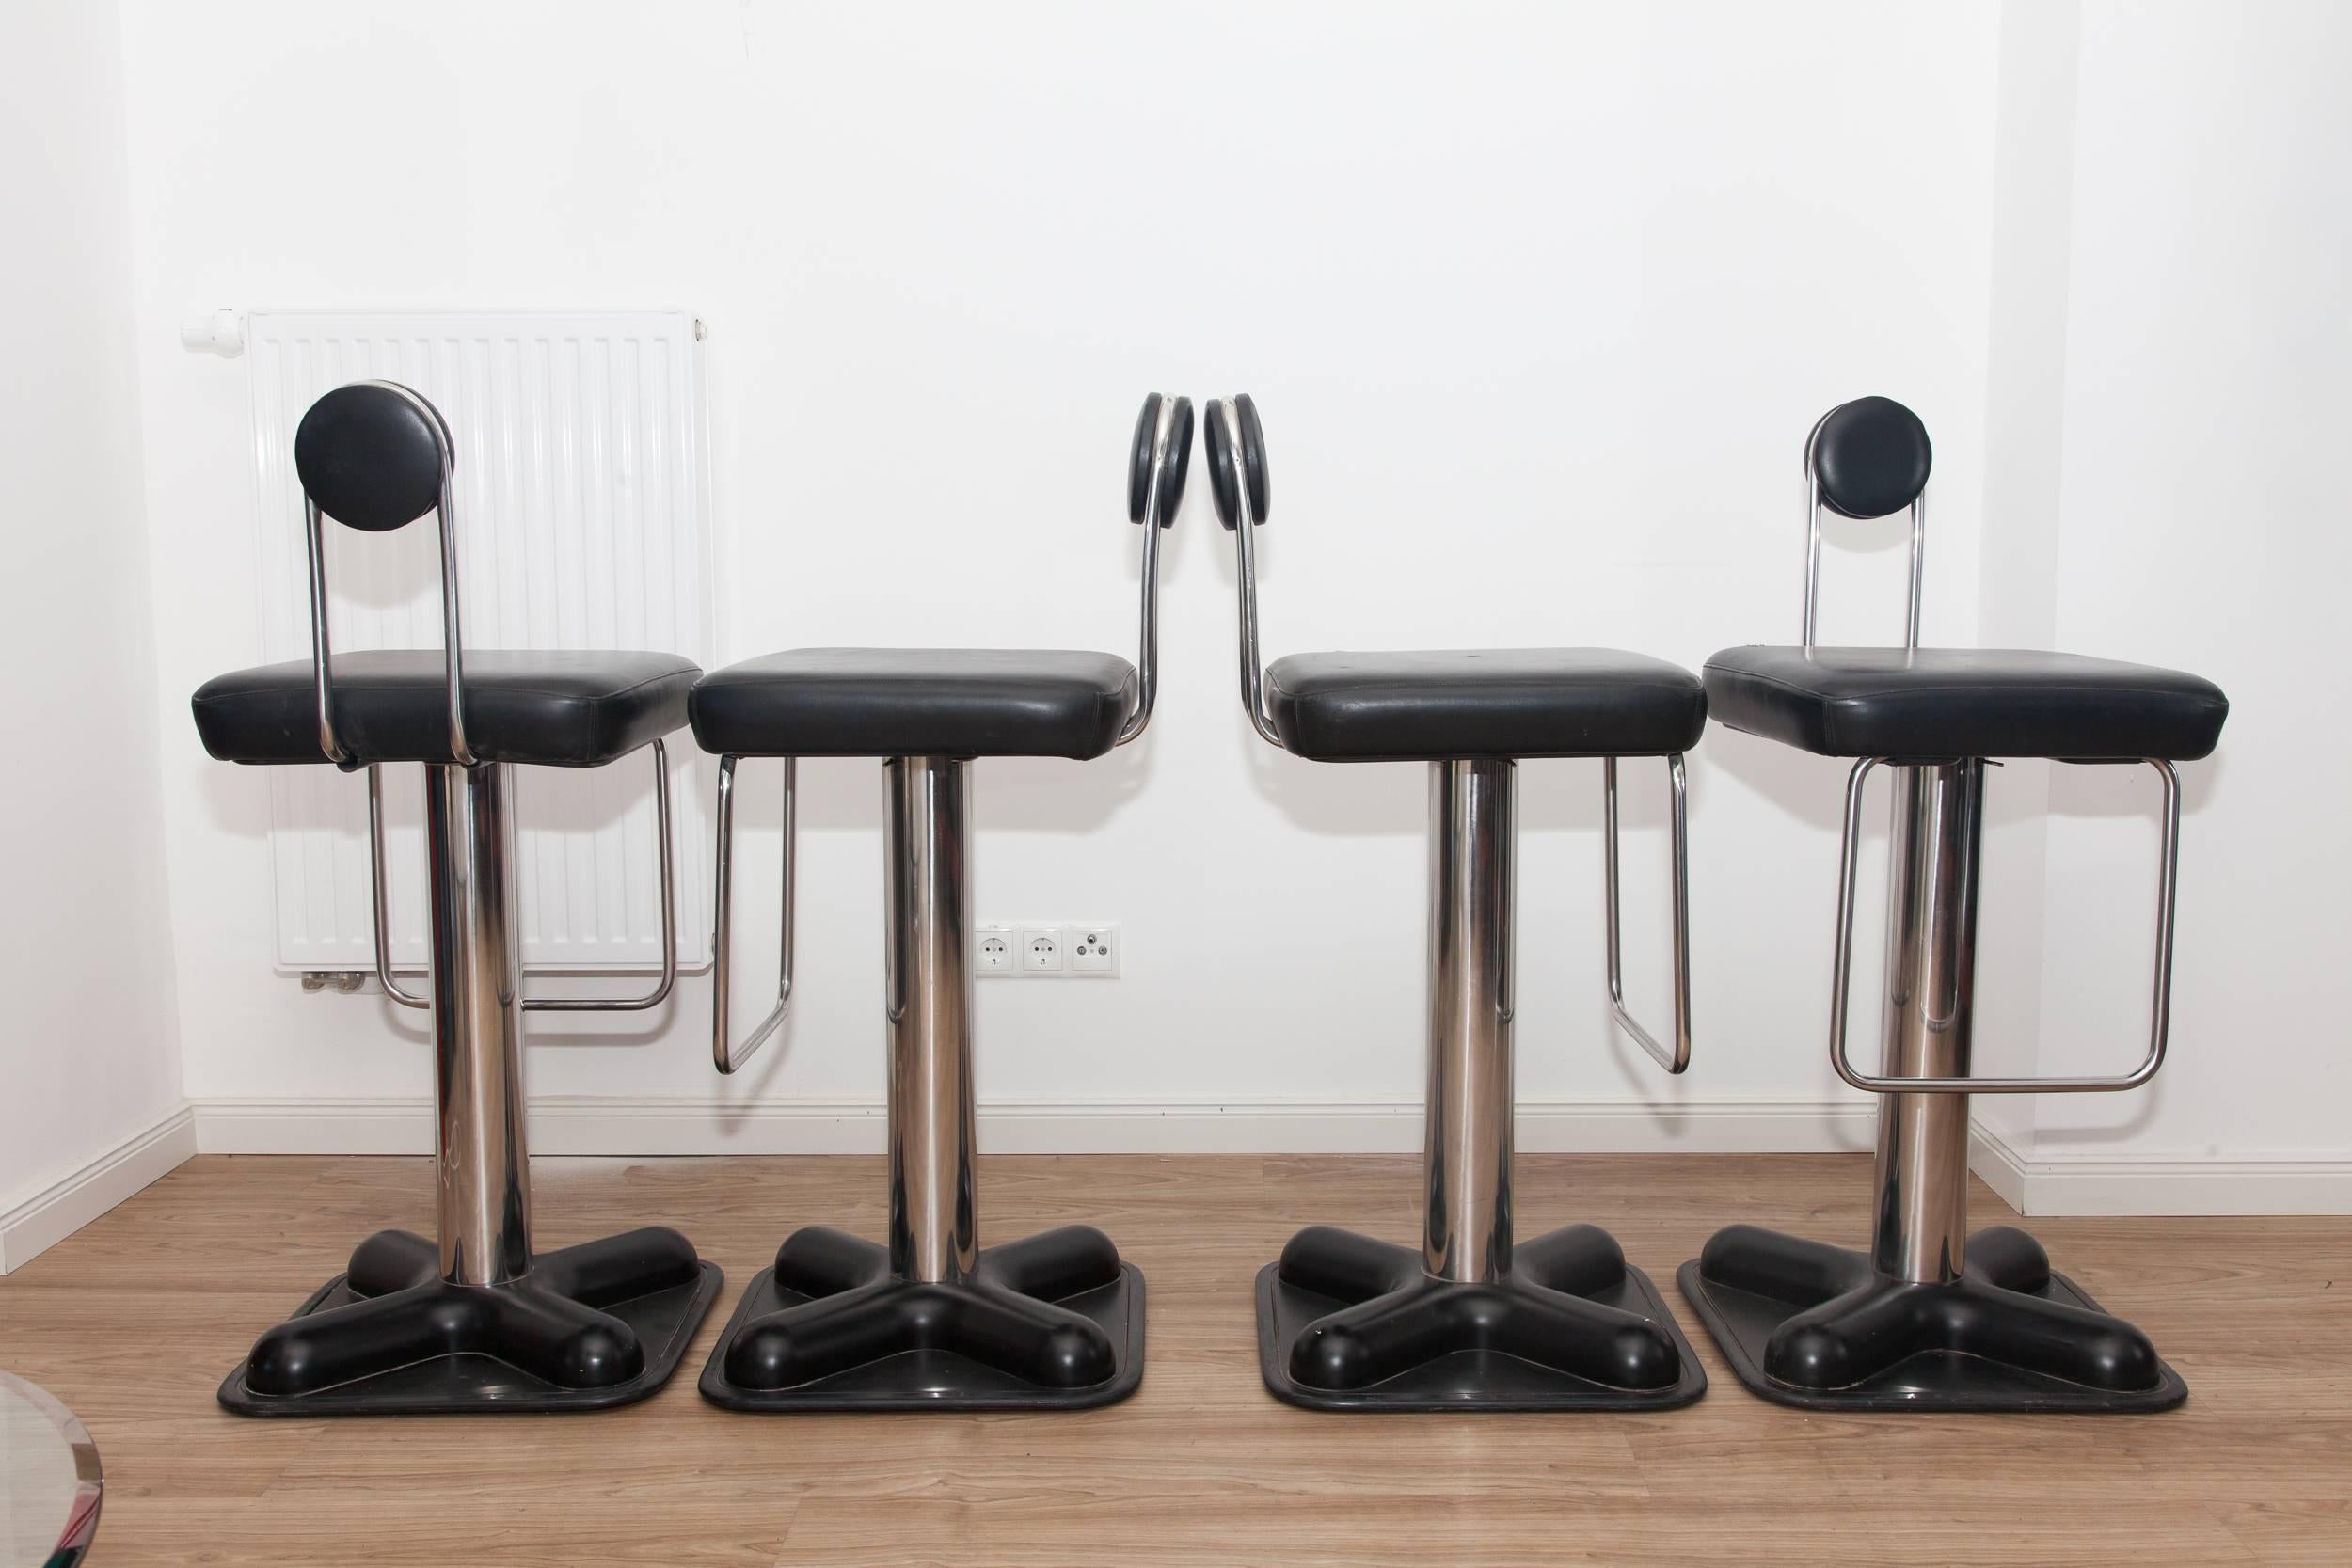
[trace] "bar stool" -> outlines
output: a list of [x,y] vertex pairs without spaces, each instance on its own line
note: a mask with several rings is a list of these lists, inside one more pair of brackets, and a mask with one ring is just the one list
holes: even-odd
[[[682,726],[696,665],[666,653],[462,650],[451,435],[438,411],[414,390],[389,382],[345,385],[319,398],[298,424],[294,454],[306,499],[313,657],[228,673],[203,684],[191,705],[202,743],[215,759],[251,765],[332,765],[369,772],[377,973],[389,998],[433,1015],[438,1240],[387,1229],[360,1243],[347,1268],[262,1339],[218,1391],[221,1404],[240,1414],[282,1416],[583,1409],[644,1399],[667,1381],[716,1296],[722,1276],[676,1230],[650,1227],[543,1254],[532,1252],[520,1048],[524,1010],[643,1010],[663,1001],[676,974],[665,736]],[[521,997],[510,773],[513,766],[596,767],[650,747],[656,769],[663,931],[662,976],[649,994],[617,1000]],[[330,653],[322,517],[368,532],[387,532],[438,512],[444,649]],[[391,974],[384,907],[380,768],[399,762],[424,766],[431,920],[430,996],[405,992]]]
[[[816,756],[882,757],[886,803],[884,845],[889,1220],[885,1244],[821,1226],[794,1231],[750,1286],[707,1364],[699,1386],[712,1402],[741,1411],[1074,1408],[1105,1404],[1133,1393],[1143,1372],[1144,1278],[1098,1228],[1073,1225],[983,1249],[977,1245],[969,863],[970,767],[976,757],[1099,757],[1144,733],[1156,693],[1156,582],[1159,533],[1174,521],[1186,479],[1194,422],[1188,399],[1147,398],[1130,445],[1128,513],[1143,531],[1140,670],[1111,654],[1060,651],[809,649],[757,657],[711,673],[694,687],[690,712],[699,744],[720,756],[714,957],[713,1065],[736,1072],[783,1023],[791,998],[795,758]],[[739,1044],[730,1027],[732,794],[737,764],[746,755],[784,761],[783,958],[776,1003]]]
[[[1684,752],[1701,736],[1706,708],[1700,682],[1679,667],[1634,654],[1594,648],[1291,655],[1261,672],[1253,534],[1268,516],[1271,478],[1255,403],[1245,395],[1207,404],[1205,440],[1216,512],[1237,540],[1243,706],[1262,737],[1303,758],[1331,763],[1416,761],[1429,764],[1431,850],[1424,1229],[1420,1246],[1398,1245],[1321,1225],[1298,1232],[1256,1280],[1261,1372],[1278,1399],[1328,1410],[1660,1409],[1691,1402],[1705,1390],[1705,1373],[1657,1290],[1602,1228],[1579,1224],[1514,1244],[1512,1204],[1516,759],[1600,758],[1604,768],[1608,990],[1615,1021],[1671,1073],[1684,1070],[1691,1053]],[[1616,761],[1625,756],[1663,757],[1673,792],[1674,1044],[1661,1044],[1624,1007],[1617,919]]]
[[[1742,1383],[1786,1405],[1871,1410],[2145,1411],[2178,1405],[2186,1386],[2137,1328],[2102,1311],[2025,1230],[2002,1226],[1966,1234],[1970,1094],[2124,1091],[2149,1082],[2162,1063],[2168,1038],[2179,815],[2178,761],[2205,757],[2218,741],[2228,701],[2211,682],[2170,671],[2052,652],[1920,648],[1920,559],[1931,448],[1922,421],[1899,403],[1870,396],[1831,409],[1807,436],[1808,542],[1803,646],[1742,646],[1715,654],[1703,672],[1711,711],[1722,723],[1820,755],[1855,759],[1846,789],[1830,1025],[1830,1058],[1841,1079],[1882,1099],[1870,1247],[1858,1252],[1740,1224],[1718,1232],[1677,1279]],[[1996,756],[2150,767],[2162,784],[2152,1037],[2143,1061],[2123,1076],[1995,1078],[1971,1075],[1975,933],[1986,764]],[[1904,646],[1833,648],[1815,645],[1821,508],[1862,520],[1907,512],[1911,530],[1909,606]],[[1883,767],[1895,777],[1882,1075],[1852,1067],[1845,1047],[1860,817],[1867,775]]]

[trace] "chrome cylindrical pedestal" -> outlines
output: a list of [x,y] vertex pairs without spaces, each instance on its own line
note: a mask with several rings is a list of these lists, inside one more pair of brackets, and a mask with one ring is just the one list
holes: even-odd
[[[1984,763],[1972,760],[1899,768],[1890,847],[1890,882],[1883,1073],[1890,1077],[1963,1077],[1970,1071],[1973,981]],[[1963,1262],[1967,1218],[1969,1097],[1963,1093],[1889,1094],[1883,1102],[1876,1159],[1876,1209],[1871,1259],[1879,1273],[1905,1281],[1941,1283],[1959,1278]]]
[[968,877],[969,763],[946,757],[896,757],[885,762],[887,923],[885,961],[889,1052],[890,1264],[894,1276],[926,1282],[959,1281],[970,1274],[977,1259],[975,1099],[971,1052],[972,974],[967,947],[972,922]]
[[430,868],[433,1007],[436,1062],[437,1226],[441,1275],[452,1284],[490,1285],[521,1278],[531,1269],[530,1199],[520,1051],[522,1016],[514,879],[510,779],[503,764],[427,766],[426,818]]
[[1516,767],[1508,760],[1457,760],[1432,764],[1430,802],[1431,878],[1428,1001],[1429,1072],[1426,1097],[1424,1270],[1432,1277],[1459,1282],[1491,1282],[1509,1273],[1513,1243],[1510,1206],[1513,1128],[1513,977]]

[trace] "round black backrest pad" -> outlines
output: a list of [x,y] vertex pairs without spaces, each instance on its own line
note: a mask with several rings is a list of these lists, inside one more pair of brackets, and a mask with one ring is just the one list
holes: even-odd
[[1213,496],[1221,523],[1229,530],[1237,526],[1239,502],[1231,447],[1234,436],[1238,437],[1242,472],[1247,478],[1251,513],[1258,524],[1265,523],[1270,508],[1270,474],[1260,420],[1251,396],[1242,393],[1231,401],[1236,430],[1230,433],[1221,404],[1212,402],[1208,415],[1207,445]]
[[[1168,453],[1168,467],[1162,477],[1158,527],[1167,528],[1173,525],[1188,474],[1194,430],[1193,407],[1190,399],[1180,397],[1174,400]],[[1167,401],[1158,393],[1148,395],[1138,417],[1132,444],[1129,486],[1130,522],[1141,523],[1150,498],[1154,440],[1160,413]]]
[[1176,399],[1168,455],[1169,469],[1163,481],[1159,524],[1163,528],[1173,526],[1187,481],[1194,436],[1194,413],[1191,399],[1180,396]]
[[1163,402],[1161,394],[1152,393],[1145,399],[1135,428],[1132,443],[1129,485],[1129,511],[1131,523],[1143,522],[1152,474],[1152,451],[1159,412]]
[[1270,515],[1270,472],[1260,419],[1252,398],[1248,394],[1239,394],[1235,400],[1240,430],[1240,442],[1252,515],[1259,525],[1266,522]]
[[397,530],[437,506],[447,428],[438,412],[416,393],[386,383],[356,383],[331,390],[314,403],[302,419],[294,438],[294,461],[303,488],[325,515],[347,526],[370,531]]
[[1913,411],[1889,398],[1871,396],[1842,404],[1823,417],[1809,438],[1808,451],[1823,503],[1841,515],[1858,519],[1878,518],[1908,508],[1927,485],[1931,467],[1931,446],[1924,424]]

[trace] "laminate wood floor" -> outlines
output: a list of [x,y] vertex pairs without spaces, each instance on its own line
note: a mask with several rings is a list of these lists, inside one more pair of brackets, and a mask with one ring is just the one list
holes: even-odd
[[[250,1422],[217,1410],[213,1390],[259,1331],[295,1307],[374,1228],[432,1229],[428,1162],[388,1158],[200,1157],[0,1283],[0,1364],[48,1387],[83,1416],[102,1450],[108,1490],[93,1568],[138,1564],[692,1564],[1062,1565],[1853,1564],[2352,1564],[2352,1219],[2036,1221],[2059,1268],[2146,1330],[2192,1387],[2185,1409],[2148,1418],[1820,1416],[1762,1403],[1742,1390],[1670,1281],[1715,1227],[1740,1219],[1854,1243],[1866,1233],[1867,1157],[1531,1156],[1519,1159],[1516,1209],[1526,1235],[1581,1219],[1606,1225],[1665,1291],[1707,1364],[1711,1388],[1697,1407],[1653,1416],[1326,1416],[1287,1408],[1263,1391],[1255,1360],[1251,1279],[1296,1227],[1319,1220],[1410,1241],[1418,1225],[1417,1163],[1390,1157],[1006,1157],[982,1161],[983,1243],[1079,1219],[1102,1225],[1149,1278],[1148,1372],[1135,1400],[1089,1414],[737,1417],[705,1406],[691,1386],[727,1312],[788,1227],[820,1221],[880,1236],[885,1197],[876,1157],[537,1162],[533,1184],[542,1248],[654,1221],[677,1225],[729,1273],[725,1291],[672,1386],[643,1406],[572,1417]],[[1979,1185],[1979,1224],[2012,1217]]]

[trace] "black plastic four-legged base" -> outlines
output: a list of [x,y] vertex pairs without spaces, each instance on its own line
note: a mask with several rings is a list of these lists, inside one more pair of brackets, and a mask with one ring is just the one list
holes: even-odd
[[1878,1274],[1865,1254],[1748,1226],[1733,1226],[1711,1237],[1701,1258],[1680,1269],[1677,1280],[1744,1386],[1769,1401],[1816,1409],[2128,1413],[2169,1409],[2186,1399],[2186,1386],[2137,1328],[2102,1311],[2085,1291],[2049,1268],[2046,1253],[2028,1233],[2005,1226],[1978,1231],[1966,1242],[1963,1277],[1948,1283],[1911,1283]]
[[701,1393],[719,1406],[746,1411],[1085,1408],[1110,1403],[1135,1392],[1142,1374],[1145,1283],[1137,1268],[1121,1262],[1110,1239],[1090,1227],[1070,1226],[981,1251],[968,1279],[930,1284],[890,1275],[888,1249],[834,1228],[815,1226],[793,1233],[747,1291],[701,1378]]
[[1269,1390],[1287,1402],[1316,1409],[1414,1411],[1468,1410],[1665,1409],[1690,1403],[1706,1389],[1705,1373],[1657,1290],[1607,1232],[1589,1225],[1565,1227],[1516,1246],[1509,1274],[1491,1284],[1442,1281],[1424,1274],[1421,1252],[1328,1227],[1302,1229],[1258,1276],[1257,1309],[1262,1371]]
[[355,1251],[348,1271],[313,1294],[294,1318],[266,1333],[217,1392],[220,1404],[240,1415],[300,1417],[596,1409],[644,1400],[667,1381],[719,1292],[723,1274],[675,1230],[655,1226],[536,1256],[525,1278],[496,1286],[453,1285],[441,1280],[436,1243],[393,1229],[373,1235]]

